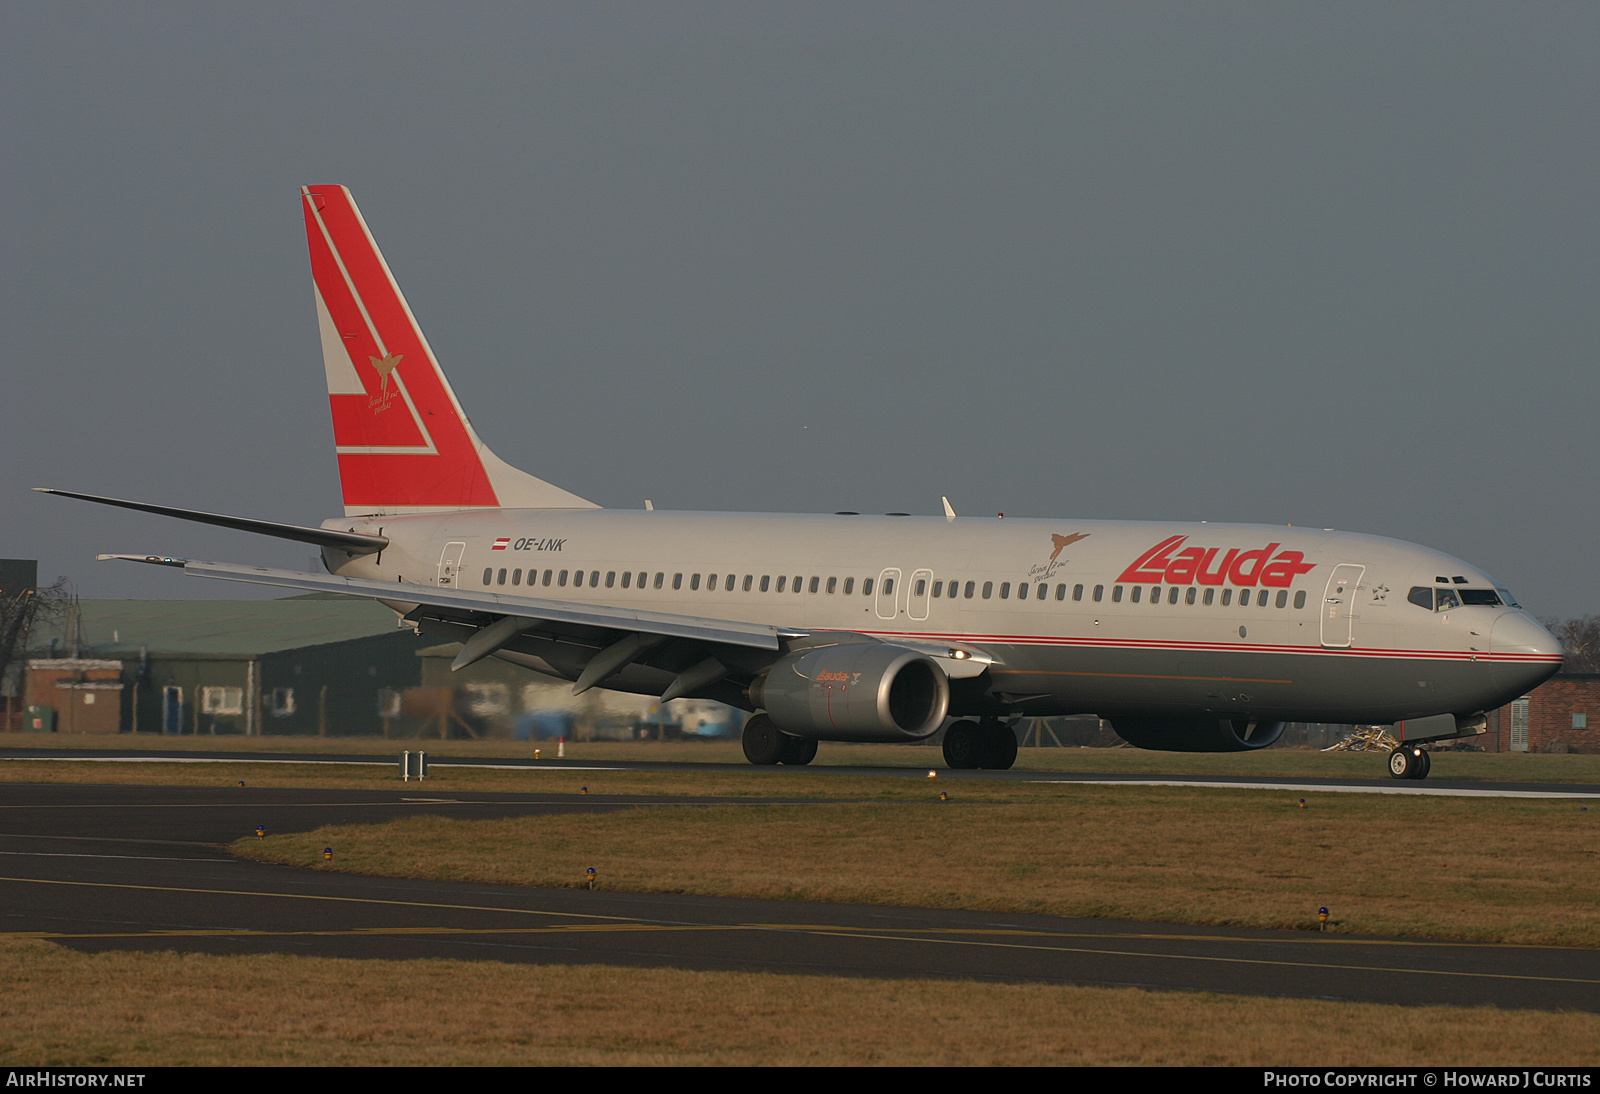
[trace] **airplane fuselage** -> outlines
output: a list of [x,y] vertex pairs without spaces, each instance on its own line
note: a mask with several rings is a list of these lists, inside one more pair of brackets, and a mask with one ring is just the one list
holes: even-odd
[[[1382,724],[1434,715],[1481,713],[1513,700],[1554,672],[1562,655],[1548,634],[1482,571],[1439,551],[1376,536],[1286,526],[887,516],[758,515],[657,511],[506,509],[332,520],[325,527],[383,534],[391,543],[380,555],[324,554],[331,571],[343,576],[493,592],[511,602],[518,596],[777,625],[786,633],[849,632],[930,652],[957,682],[964,672],[982,675],[982,699],[957,687],[951,714],[980,713],[972,704],[999,704],[1014,714],[1156,715],[1205,712],[1228,718]],[[607,682],[607,687],[660,694],[662,681],[642,665]],[[570,678],[576,674],[553,647],[522,662]]]

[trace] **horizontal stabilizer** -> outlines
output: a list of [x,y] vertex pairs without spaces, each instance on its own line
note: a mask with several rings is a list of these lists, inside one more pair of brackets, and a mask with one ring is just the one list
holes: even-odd
[[238,530],[267,535],[321,546],[338,548],[356,554],[369,554],[382,551],[390,541],[383,536],[288,524],[217,514],[45,488],[33,488],[38,492],[73,498]]

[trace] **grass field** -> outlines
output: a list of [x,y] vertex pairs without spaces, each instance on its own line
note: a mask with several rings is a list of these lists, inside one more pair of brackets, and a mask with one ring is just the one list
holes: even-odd
[[[247,840],[239,852],[322,870],[321,847],[335,846],[335,869],[525,884],[576,885],[592,864],[606,887],[1096,915],[1213,924],[1312,927],[1317,906],[1330,906],[1337,931],[1600,946],[1600,811],[1568,800],[1447,798],[999,782],[830,773],[825,767],[757,769],[732,762],[715,770],[606,771],[434,769],[430,793],[482,791],[795,798],[812,803],[792,806],[654,806],[622,813],[477,822],[426,819]],[[86,955],[32,939],[0,936],[0,1063],[121,1066],[217,1063],[883,1064],[1592,1065],[1600,1062],[1600,1016],[1453,1008],[1417,1008],[1126,990],[612,968],[122,953]],[[396,788],[392,766],[0,761],[0,781]],[[1117,750],[1027,750],[1025,759],[1079,771],[1374,776],[1375,757],[1295,752],[1249,756],[1190,756]],[[1600,757],[1439,754],[1433,777],[1594,783]],[[284,751],[289,747],[390,756],[414,742],[338,739],[141,738],[146,747]],[[599,763],[622,759],[736,760],[737,745],[570,745],[568,758]],[[862,747],[830,757],[843,764],[941,768],[935,750]],[[514,755],[527,744],[425,741],[457,755]],[[74,741],[88,747],[130,747],[127,736]],[[27,735],[24,743],[60,747],[71,739]]]
[[295,957],[111,953],[87,955],[33,940],[0,940],[0,1064],[13,1066],[312,1065],[1027,1065],[1178,1065],[1595,1066],[1600,1063],[1600,1016],[1468,1008],[1394,1006],[1062,986],[864,979],[587,966],[539,966],[450,961],[360,961]]
[[[933,800],[934,787],[912,782],[922,800],[886,799],[763,807],[656,807],[639,811],[472,821],[417,816],[376,826],[323,828],[311,833],[242,840],[232,848],[241,855],[316,869],[540,886],[578,886],[592,865],[605,886],[622,890],[1014,911],[1237,926],[1312,929],[1320,906],[1330,907],[1336,931],[1462,940],[1600,947],[1600,812],[1567,800],[1407,798],[1354,794],[1311,795],[1302,810],[1295,795],[1268,791],[1027,784],[962,784],[951,802]],[[331,867],[320,859],[324,845],[337,850]]]

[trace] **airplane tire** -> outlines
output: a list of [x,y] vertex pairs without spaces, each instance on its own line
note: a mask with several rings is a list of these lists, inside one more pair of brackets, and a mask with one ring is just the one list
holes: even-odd
[[1416,778],[1415,772],[1419,766],[1411,750],[1405,746],[1401,746],[1390,753],[1387,762],[1391,777],[1402,780]]
[[1002,723],[993,723],[983,727],[984,734],[984,743],[980,768],[992,770],[1009,770],[1017,759],[1018,747],[1016,736],[1010,727]]
[[1415,758],[1418,763],[1418,769],[1416,774],[1411,777],[1417,780],[1426,779],[1431,769],[1431,755],[1426,751],[1421,751]]
[[742,739],[743,751],[750,764],[765,766],[777,764],[782,760],[787,741],[792,739],[780,731],[765,714],[756,714],[745,723]]
[[969,721],[960,721],[953,724],[946,730],[943,742],[943,755],[948,767],[959,770],[979,768],[983,753],[983,736],[977,723]]
[[802,738],[786,735],[783,754],[779,762],[786,765],[799,766],[807,765],[816,757],[818,746],[816,739]]

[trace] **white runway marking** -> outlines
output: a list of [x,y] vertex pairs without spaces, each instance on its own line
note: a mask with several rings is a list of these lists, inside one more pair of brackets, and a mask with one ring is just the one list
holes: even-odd
[[1600,800],[1600,794],[1576,792],[1473,789],[1430,786],[1423,784],[1401,784],[1389,785],[1378,783],[1365,785],[1274,783],[1270,782],[1233,782],[1202,780],[1075,780],[1044,780],[1056,785],[1083,784],[1116,786],[1204,787],[1208,788],[1273,790],[1305,793],[1312,792],[1333,792],[1441,796],[1536,798],[1570,798]]
[[[293,759],[266,759],[191,757],[89,757],[55,755],[0,757],[0,761],[71,762],[233,764],[283,764],[370,765],[396,767],[399,758],[366,760],[323,759],[312,756]],[[504,764],[436,763],[429,761],[429,768],[477,768],[520,771],[619,771],[623,768],[595,766],[569,766],[549,767],[533,765]]]

